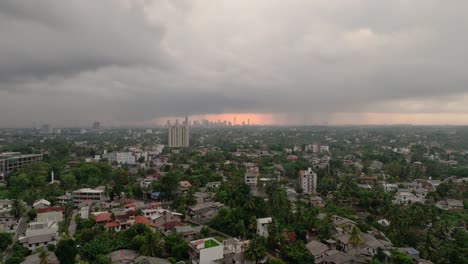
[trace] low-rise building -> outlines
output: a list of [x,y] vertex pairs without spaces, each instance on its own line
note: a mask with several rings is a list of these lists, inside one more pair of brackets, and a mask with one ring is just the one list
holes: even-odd
[[418,197],[412,193],[408,191],[404,191],[400,190],[395,194],[395,198],[393,202],[396,204],[408,204],[417,203],[415,202],[423,203],[424,201],[423,199]]
[[190,205],[188,214],[191,218],[194,221],[201,224],[205,224],[209,222],[218,212],[220,208],[224,206],[225,205],[219,202],[206,202],[204,203],[199,204],[192,206],[191,207]]
[[459,200],[451,199],[447,199],[445,200],[444,200],[437,202],[436,206],[441,209],[446,210],[457,210],[462,211],[464,210],[464,206],[463,201]]
[[50,207],[51,203],[48,201],[44,199],[39,199],[41,200],[38,200],[34,202],[33,207],[34,209],[38,209]]
[[218,263],[218,261],[222,260],[224,256],[224,252],[222,243],[213,238],[203,238],[205,239],[195,240],[190,242],[189,245],[191,249],[190,252],[190,259],[192,264],[211,264]]
[[88,188],[83,188],[72,192],[72,198],[74,205],[78,205],[83,202],[87,201],[91,201],[95,203],[100,202],[105,202],[107,198],[105,195],[105,191],[103,190],[94,189]]

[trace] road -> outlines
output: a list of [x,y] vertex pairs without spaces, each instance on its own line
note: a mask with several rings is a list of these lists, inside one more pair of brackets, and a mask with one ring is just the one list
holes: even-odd
[[74,209],[70,221],[70,223],[68,229],[70,238],[73,238],[74,234],[75,234],[77,225],[75,219],[78,213],[79,213],[78,210]]
[[5,260],[11,256],[13,252],[13,245],[19,239],[20,235],[24,234],[27,228],[27,224],[29,221],[29,217],[26,215],[24,215],[19,221],[18,225],[17,225],[15,230],[15,234],[13,238],[13,243],[8,247],[4,256],[4,260]]

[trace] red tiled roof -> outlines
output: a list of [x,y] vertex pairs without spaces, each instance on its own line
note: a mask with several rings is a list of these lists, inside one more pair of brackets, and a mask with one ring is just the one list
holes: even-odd
[[41,208],[36,210],[36,213],[42,213],[55,212],[62,211],[60,212],[64,213],[65,209],[64,207],[50,207],[48,208]]
[[111,219],[111,213],[103,213],[95,216],[95,220],[97,223],[104,222],[109,222]]
[[123,207],[126,208],[135,207],[137,206],[133,203],[127,203],[129,204],[124,204]]
[[135,216],[135,224],[144,224],[148,225],[150,223],[149,219],[143,216]]
[[179,221],[173,221],[162,225],[165,229],[177,226],[184,226],[184,224]]
[[114,222],[110,222],[106,223],[106,227],[109,228],[121,226],[119,225],[121,224],[117,221],[112,221]]
[[296,236],[295,232],[285,232],[284,235],[286,236],[290,243],[294,243],[296,240]]

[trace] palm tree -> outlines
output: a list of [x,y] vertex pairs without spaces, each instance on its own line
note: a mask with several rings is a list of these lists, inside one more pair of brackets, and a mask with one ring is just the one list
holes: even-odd
[[45,248],[41,248],[39,252],[39,264],[48,264],[48,259],[49,253]]
[[357,226],[353,226],[350,236],[349,241],[356,251],[357,251],[358,247],[363,243],[363,241],[360,235],[361,232]]
[[14,201],[13,199],[12,209],[10,210],[10,214],[11,214],[16,218],[20,218],[23,214],[25,211],[25,210],[24,206],[20,200],[15,199]]
[[261,260],[266,257],[266,252],[265,241],[263,237],[261,237],[257,236],[250,241],[248,246],[244,252],[245,258],[248,260],[256,261],[254,262],[257,263]]
[[160,255],[162,249],[161,240],[159,236],[154,233],[149,233],[145,235],[145,243],[141,246],[140,251],[141,254],[145,256],[155,257],[159,255]]

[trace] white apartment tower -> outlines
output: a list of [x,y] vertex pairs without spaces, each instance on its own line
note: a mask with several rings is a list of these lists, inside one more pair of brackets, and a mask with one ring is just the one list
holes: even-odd
[[317,174],[310,168],[307,169],[309,170],[301,170],[299,173],[300,180],[302,189],[304,194],[308,194],[315,193],[317,189]]
[[168,133],[168,146],[171,147],[177,147],[175,148],[184,147],[189,147],[189,128],[188,124],[185,124],[181,125],[177,124],[175,125],[169,126]]

